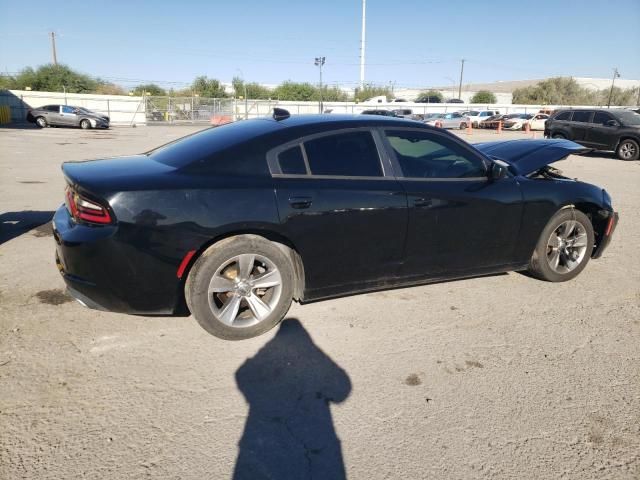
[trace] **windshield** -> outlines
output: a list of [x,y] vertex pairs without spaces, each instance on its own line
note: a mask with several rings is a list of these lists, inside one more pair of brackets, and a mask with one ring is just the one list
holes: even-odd
[[78,110],[83,113],[88,114],[96,115],[96,112],[94,112],[85,108],[81,107],[76,107],[77,109]]
[[640,125],[640,114],[631,111],[623,110],[614,113],[621,121],[625,125]]

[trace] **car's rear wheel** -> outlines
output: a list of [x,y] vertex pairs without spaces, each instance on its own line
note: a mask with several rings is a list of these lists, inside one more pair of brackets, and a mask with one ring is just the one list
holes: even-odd
[[201,326],[208,332],[217,337],[229,340],[240,340],[254,337],[266,332],[276,326],[285,316],[292,301],[295,280],[294,271],[290,258],[282,247],[261,237],[254,235],[240,235],[223,240],[213,245],[200,256],[189,273],[185,286],[185,296],[189,309]]
[[572,208],[568,208],[560,211],[551,219],[543,231],[530,261],[529,272],[536,277],[543,280],[554,282],[560,282],[569,280],[577,276],[586,266],[592,253],[594,242],[594,234],[591,222],[585,214]]
[[554,139],[566,139],[566,138],[563,134],[557,133],[555,133],[550,136]]
[[81,128],[86,130],[91,128],[91,124],[89,120],[85,119],[83,119],[82,121],[81,119],[80,126]]
[[467,128],[467,123],[463,122],[461,122],[459,126],[459,129],[462,130]]
[[41,117],[37,117],[35,122],[39,128],[46,128],[48,124],[47,123],[46,119],[44,117],[40,116]]
[[619,159],[627,161],[636,160],[639,158],[640,150],[639,146],[637,142],[631,139],[626,139],[621,141],[616,151],[617,156]]

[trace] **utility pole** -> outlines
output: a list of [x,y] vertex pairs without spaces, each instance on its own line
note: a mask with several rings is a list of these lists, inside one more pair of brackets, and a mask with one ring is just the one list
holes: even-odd
[[323,95],[322,72],[322,68],[325,62],[325,57],[324,56],[320,57],[315,57],[315,61],[314,64],[319,67],[319,113],[323,113]]
[[461,92],[463,76],[464,67],[465,59],[461,59],[461,67],[459,84],[458,97],[458,99],[461,99]]
[[610,107],[612,96],[615,80],[618,76],[619,79],[620,75],[616,66],[616,68],[613,69],[614,73],[613,74],[612,82],[608,99],[608,108],[610,108]]
[[56,43],[55,45],[55,32],[50,32],[51,41],[52,47],[52,56],[53,64],[57,66]]
[[366,0],[362,0],[362,26],[361,33],[360,56],[360,87],[361,91],[364,87],[365,77],[365,49],[366,27]]

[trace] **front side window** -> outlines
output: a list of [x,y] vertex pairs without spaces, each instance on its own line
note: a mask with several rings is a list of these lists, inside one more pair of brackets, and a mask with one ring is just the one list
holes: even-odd
[[555,116],[554,120],[570,120],[572,111],[564,111],[566,112],[562,112]]
[[304,145],[311,175],[317,175],[364,177],[382,177],[383,173],[377,148],[371,132],[365,131],[356,131],[329,135],[305,141]]
[[608,121],[613,120],[613,117],[607,113],[603,112],[595,112],[594,117],[592,123],[602,125],[606,125]]
[[451,139],[427,132],[395,130],[385,131],[386,136],[394,151],[404,177],[411,178],[461,178],[484,177],[486,173],[484,162]]
[[576,122],[587,123],[590,121],[591,116],[591,112],[589,111],[573,111],[572,121]]
[[62,106],[62,111],[63,113],[67,113],[69,114],[74,113],[75,108],[68,106],[64,105],[66,106]]

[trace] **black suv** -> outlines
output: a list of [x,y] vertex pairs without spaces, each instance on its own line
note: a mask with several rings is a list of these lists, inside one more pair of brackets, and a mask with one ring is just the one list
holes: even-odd
[[572,140],[585,146],[600,150],[615,151],[619,159],[626,160],[638,160],[640,152],[640,115],[629,110],[617,109],[577,109],[573,110],[561,110],[557,112],[546,122],[544,135],[548,138],[562,138]]

